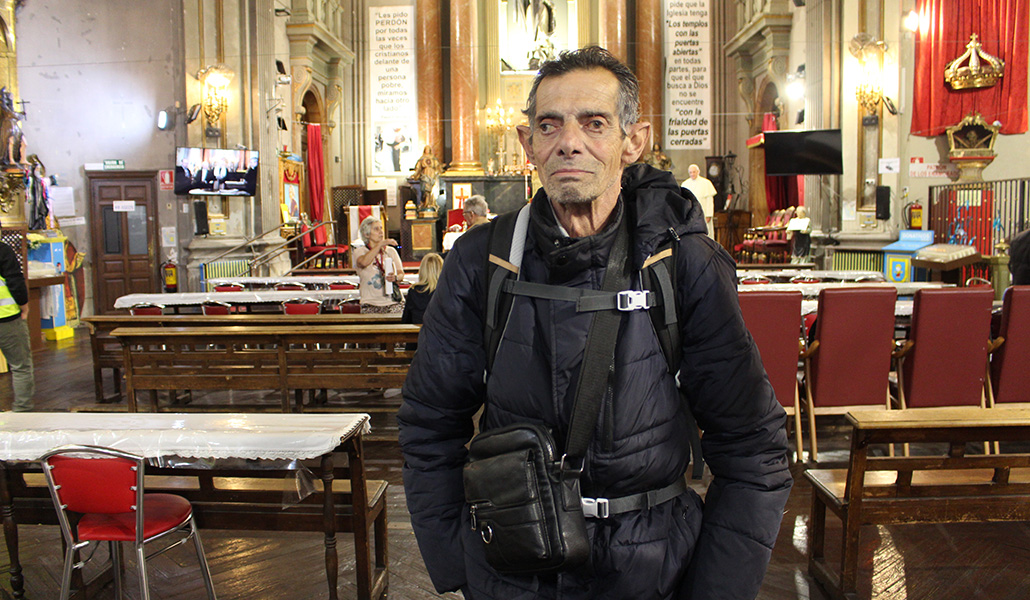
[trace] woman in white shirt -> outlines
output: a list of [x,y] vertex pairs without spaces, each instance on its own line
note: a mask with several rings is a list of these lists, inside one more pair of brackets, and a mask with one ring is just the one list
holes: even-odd
[[403,298],[396,283],[403,281],[404,274],[401,259],[395,248],[397,241],[391,238],[386,238],[382,223],[378,218],[371,216],[364,219],[359,226],[359,234],[365,246],[352,249],[356,271],[359,277],[360,313],[399,313],[403,311]]

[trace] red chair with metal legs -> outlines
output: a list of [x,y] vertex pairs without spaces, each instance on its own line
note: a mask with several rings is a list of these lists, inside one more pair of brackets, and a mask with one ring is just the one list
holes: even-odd
[[1014,286],[1008,288],[1004,295],[1000,329],[994,343],[996,349],[992,353],[990,364],[990,384],[987,388],[988,394],[988,406],[1012,406],[1017,404],[1030,405],[1030,286]]
[[748,291],[739,293],[739,302],[746,326],[754,339],[762,358],[762,362],[778,400],[788,415],[792,416],[797,460],[803,461],[800,398],[798,388],[798,363],[804,344],[801,340],[801,316],[802,294],[798,291]]
[[84,563],[74,563],[76,555],[91,542],[109,542],[115,584],[115,596],[122,599],[121,542],[131,542],[136,555],[141,597],[145,600],[150,598],[145,545],[160,540],[170,540],[176,533],[185,535],[150,555],[155,556],[192,538],[209,600],[216,597],[200,537],[194,522],[190,502],[181,496],[160,493],[148,494],[144,492],[145,458],[117,450],[95,446],[65,446],[46,453],[40,459],[56,510],[65,545],[65,553],[61,587],[61,600],[69,599],[73,569],[82,567]]
[[241,284],[237,283],[227,283],[214,286],[214,292],[240,292],[245,291],[245,287]]
[[140,303],[132,305],[129,309],[131,316],[145,316],[143,315],[159,316],[163,314],[164,306],[159,304],[147,303]]
[[293,298],[283,302],[282,306],[284,314],[289,315],[308,315],[319,314],[321,311],[321,303],[319,300],[310,298]]
[[276,282],[272,288],[276,291],[303,291],[307,289],[307,286],[305,284],[298,282]]
[[990,327],[993,293],[990,289],[966,288],[919,289],[914,296],[912,322],[908,338],[894,354],[898,363],[898,402],[902,409],[951,406],[986,406],[985,383],[990,335]]
[[857,408],[869,409],[890,407],[889,378],[893,341],[897,292],[894,287],[865,287],[861,288],[831,288],[820,290],[817,313],[809,346],[804,353],[805,399],[804,409],[808,417],[811,459],[818,462],[818,449],[816,429],[816,415],[841,415]]
[[203,315],[228,315],[232,312],[234,312],[234,308],[231,304],[223,302],[210,300],[202,303],[201,307]]

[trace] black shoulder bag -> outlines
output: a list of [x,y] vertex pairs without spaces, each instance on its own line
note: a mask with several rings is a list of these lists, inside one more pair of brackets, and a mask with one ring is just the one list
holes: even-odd
[[[546,573],[571,569],[587,561],[591,553],[581,499],[580,482],[584,458],[595,428],[602,400],[609,385],[614,363],[614,352],[621,316],[620,310],[599,310],[593,317],[586,344],[564,454],[560,453],[550,429],[538,424],[517,424],[480,434],[470,443],[469,456],[463,474],[466,502],[470,505],[471,527],[480,533],[487,560],[493,568],[504,573]],[[630,280],[627,265],[629,234],[624,216],[610,254],[601,290],[615,293],[627,288]]]

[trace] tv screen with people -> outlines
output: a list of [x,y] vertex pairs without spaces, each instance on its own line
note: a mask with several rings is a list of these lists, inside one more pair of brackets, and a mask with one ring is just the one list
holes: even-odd
[[764,139],[766,170],[766,175],[810,175],[843,174],[841,129],[824,130],[774,131],[765,132]]
[[206,195],[255,196],[256,190],[259,156],[257,151],[229,149],[195,148],[181,147],[176,150],[176,164],[174,176],[174,190],[177,195]]

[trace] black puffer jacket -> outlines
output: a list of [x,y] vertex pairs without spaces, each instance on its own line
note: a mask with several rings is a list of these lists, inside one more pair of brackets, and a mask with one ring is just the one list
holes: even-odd
[[[571,239],[561,234],[549,202],[541,191],[534,200],[521,277],[530,281],[599,289],[618,219],[630,219],[636,268],[668,238],[679,236],[676,277],[683,352],[679,376],[703,434],[704,453],[715,479],[708,490],[702,516],[700,499],[692,492],[651,509],[588,522],[593,548],[591,564],[558,577],[514,577],[498,575],[486,564],[463,502],[461,472],[475,412],[488,397],[479,428],[487,430],[517,422],[542,422],[556,429],[560,441],[567,427],[591,314],[576,314],[570,303],[516,297],[489,381],[484,385],[485,353],[483,347],[484,278],[489,227],[478,228],[462,237],[446,259],[439,286],[427,312],[398,417],[408,506],[426,566],[439,592],[463,588],[474,598],[754,598],[768,561],[791,484],[786,455],[785,415],[775,399],[737,305],[735,266],[727,254],[707,236],[700,205],[665,172],[634,165],[624,174],[622,199],[607,229],[592,237]],[[638,311],[624,315],[620,330],[613,396],[605,399],[584,472],[583,489],[586,496],[615,497],[664,487],[685,473],[689,460],[686,414],[647,313]]]

